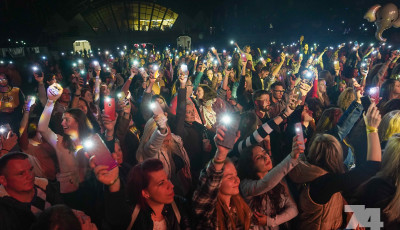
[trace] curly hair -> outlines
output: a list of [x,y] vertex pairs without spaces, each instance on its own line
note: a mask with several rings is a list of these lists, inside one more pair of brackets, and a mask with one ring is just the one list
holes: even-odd
[[349,107],[353,100],[354,101],[356,99],[354,90],[352,87],[348,87],[339,95],[337,103],[337,106],[343,110],[344,111]]

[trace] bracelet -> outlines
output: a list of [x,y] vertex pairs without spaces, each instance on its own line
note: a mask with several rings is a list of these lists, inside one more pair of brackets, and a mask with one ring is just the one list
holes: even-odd
[[214,160],[216,159],[214,158],[213,157],[212,162],[215,164],[224,164],[225,162],[225,160],[221,161]]
[[55,101],[48,99],[47,101],[51,103],[54,103]]
[[112,186],[113,185],[118,181],[119,177],[118,175],[117,178],[112,182],[110,182],[112,183],[107,186]]
[[288,117],[283,111],[279,116],[284,120],[288,118]]
[[378,130],[379,129],[371,126],[366,125],[366,130],[367,134],[377,132]]

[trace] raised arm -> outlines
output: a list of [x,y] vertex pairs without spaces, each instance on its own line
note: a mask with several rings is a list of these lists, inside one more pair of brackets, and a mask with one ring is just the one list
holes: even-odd
[[44,82],[44,73],[42,72],[40,77],[38,74],[34,73],[35,80],[38,82],[38,96],[39,100],[43,106],[44,105],[45,105],[47,101],[46,91],[45,86],[43,80]]
[[[62,87],[57,84],[54,84],[48,88],[48,99],[39,121],[38,126],[38,130],[42,136],[53,148],[57,148],[57,135],[49,128],[49,124],[55,102],[61,95],[63,90]],[[58,94],[55,94],[54,88],[58,89],[59,90]]]
[[243,180],[240,185],[240,189],[242,194],[244,198],[248,198],[261,195],[269,191],[274,188],[277,184],[281,182],[284,177],[298,164],[298,160],[299,154],[304,152],[304,148],[301,146],[301,142],[297,140],[298,138],[296,135],[293,139],[292,152],[281,162],[276,166],[261,179],[259,180]]

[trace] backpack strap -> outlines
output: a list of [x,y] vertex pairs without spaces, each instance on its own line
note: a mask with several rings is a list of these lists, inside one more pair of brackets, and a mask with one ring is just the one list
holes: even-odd
[[131,221],[127,229],[127,230],[131,230],[136,219],[140,211],[140,206],[138,204],[134,207],[136,208],[134,209],[131,217]]
[[176,204],[174,200],[171,204],[176,217],[177,218],[178,224],[180,224],[181,218],[181,216]]

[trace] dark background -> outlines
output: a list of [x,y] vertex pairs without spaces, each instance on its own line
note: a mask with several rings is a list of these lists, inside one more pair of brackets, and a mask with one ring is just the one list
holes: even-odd
[[[126,43],[130,44],[144,42],[152,42],[159,45],[171,44],[175,46],[175,38],[180,35],[190,35],[194,46],[201,44],[227,46],[229,41],[233,39],[241,45],[245,43],[254,44],[262,46],[272,41],[283,42],[296,42],[302,33],[308,42],[317,42],[323,44],[337,44],[341,42],[356,40],[367,42],[375,42],[373,25],[362,18],[365,13],[373,4],[382,4],[393,1],[361,0],[338,0],[334,1],[318,0],[297,1],[293,0],[202,0],[168,0],[146,1],[141,2],[153,2],[167,7],[180,15],[170,31],[154,31],[146,32],[124,31],[101,33],[97,33],[85,22],[84,18],[88,13],[96,11],[99,7],[123,0],[0,0],[0,24],[1,28],[0,47],[21,46],[15,41],[23,41],[28,46],[45,46],[53,50],[60,50],[67,45],[72,48],[72,42],[79,39],[89,40],[96,47],[109,47],[119,44]],[[400,29],[391,28],[383,34],[392,45],[400,44]],[[400,2],[392,2],[400,6]]]

